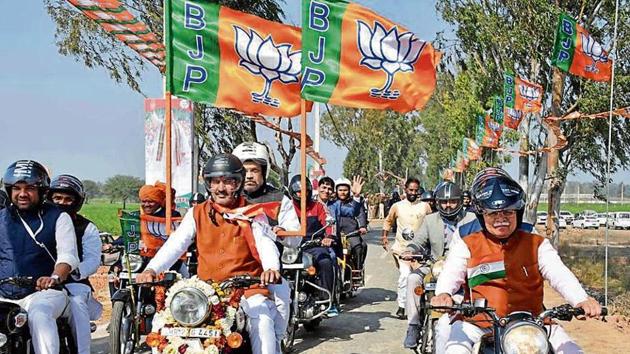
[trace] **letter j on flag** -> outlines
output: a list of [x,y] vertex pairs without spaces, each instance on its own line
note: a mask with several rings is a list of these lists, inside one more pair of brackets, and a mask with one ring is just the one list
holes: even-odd
[[391,109],[400,112],[422,109],[430,98],[436,86],[436,68],[441,56],[430,43],[417,38],[413,33],[402,27],[364,7],[341,0],[303,0],[302,5],[303,22],[302,37],[302,97],[308,100],[358,108]]

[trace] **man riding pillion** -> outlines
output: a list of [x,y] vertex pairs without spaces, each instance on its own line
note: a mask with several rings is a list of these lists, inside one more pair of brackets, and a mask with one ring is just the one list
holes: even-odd
[[426,215],[431,213],[431,208],[427,203],[420,201],[418,197],[421,190],[420,181],[415,178],[409,178],[405,183],[405,192],[406,198],[398,202],[393,205],[383,224],[383,230],[381,239],[383,248],[387,251],[389,242],[387,236],[393,225],[397,224],[396,238],[391,250],[399,272],[397,296],[398,308],[396,315],[399,319],[406,319],[405,311],[407,291],[407,278],[411,270],[409,261],[400,260],[400,256],[404,253],[407,245],[410,241],[403,238],[403,230],[409,230],[417,234]]
[[89,276],[95,273],[100,265],[102,245],[98,229],[92,222],[78,213],[82,207],[85,197],[83,185],[79,179],[70,175],[60,175],[53,178],[46,198],[63,211],[69,214],[72,219],[76,236],[78,255],[80,263],[78,267],[68,278],[64,286],[69,290],[70,302],[70,322],[73,334],[75,338],[79,354],[89,354],[91,342],[90,320],[95,320],[99,318],[103,308],[92,296],[92,288],[88,280]]
[[35,353],[42,354],[58,354],[60,347],[56,320],[63,315],[67,315],[69,308],[68,298],[63,291],[49,289],[63,283],[79,265],[75,232],[70,216],[54,206],[43,202],[51,180],[46,170],[40,163],[30,160],[20,160],[10,165],[3,176],[4,187],[11,199],[11,205],[0,211],[0,279],[17,276],[28,276],[37,279],[36,292],[7,284],[0,286],[0,297],[17,300],[18,304],[27,311],[29,328],[33,342]]
[[[263,203],[273,208],[264,208],[270,224],[275,234],[281,231],[299,231],[301,225],[290,198],[284,195],[281,191],[267,183],[271,167],[271,162],[269,150],[265,145],[255,142],[243,142],[233,150],[233,154],[241,160],[245,173],[243,192],[249,203]],[[287,332],[290,316],[291,292],[288,282],[283,278],[278,284],[271,284],[267,287],[271,292],[276,303],[277,309],[283,321],[276,321],[277,336],[283,336]],[[300,237],[279,237],[275,239],[280,252],[284,246],[291,247],[297,247],[300,242]]]
[[[358,270],[363,269],[365,259],[367,255],[367,244],[362,237],[367,233],[367,218],[360,194],[364,183],[360,176],[355,176],[352,182],[346,178],[340,178],[335,183],[335,187],[337,199],[328,203],[329,212],[335,219],[337,237],[339,238],[342,233],[347,235],[358,231],[358,233],[348,237],[352,261],[353,261],[353,269]],[[337,248],[337,256],[342,255],[339,250],[340,244]]]
[[[452,296],[460,287],[465,286],[467,300],[485,298],[500,318],[512,312],[524,311],[537,315],[543,311],[543,293],[545,280],[573,306],[583,309],[587,317],[598,317],[601,313],[601,307],[594,299],[589,297],[571,271],[564,265],[557,252],[546,238],[532,233],[532,227],[522,222],[525,204],[525,192],[504,170],[496,168],[486,168],[476,176],[471,189],[472,201],[478,220],[459,226],[453,238],[449,254],[436,286],[436,295],[430,303],[434,306],[453,306]],[[482,335],[492,331],[491,324],[484,313],[471,318],[454,322],[446,346],[445,353],[471,353],[473,345],[481,340]],[[547,326],[549,341],[555,352],[568,353],[583,353],[579,347],[558,324]]]
[[[333,226],[328,226],[322,235],[317,235],[322,237],[322,247],[313,247],[304,251],[312,255],[320,282],[320,286],[326,289],[333,295],[334,289],[334,268],[336,263],[336,259],[329,249],[335,240],[333,234]],[[303,241],[311,240],[315,232],[319,230],[327,224],[326,219],[328,215],[325,204],[312,200],[312,185],[307,178],[306,183],[307,194],[306,205],[307,227],[306,236]],[[298,215],[301,215],[300,203],[302,198],[301,191],[301,175],[296,175],[291,180],[289,184],[289,191],[292,198],[294,206]],[[337,304],[333,304],[327,315],[329,317],[336,317],[339,313],[337,308]]]
[[[409,244],[400,258],[412,261],[412,271],[408,277],[407,284],[406,313],[407,311],[409,325],[404,342],[405,348],[414,349],[417,345],[420,332],[418,328],[420,324],[419,320],[418,305],[421,298],[413,292],[416,287],[423,285],[424,276],[431,270],[422,267],[410,257],[418,250],[428,251],[435,260],[446,255],[457,225],[476,220],[475,213],[466,212],[463,208],[462,191],[454,182],[446,181],[439,184],[435,190],[436,205],[438,212],[427,215],[421,225],[419,230]],[[444,316],[439,320],[436,330],[437,339],[436,348],[442,348],[446,338],[444,336],[448,334],[448,317]]]
[[277,320],[276,305],[268,298],[269,292],[264,286],[276,282],[280,277],[279,254],[274,242],[275,238],[264,214],[257,208],[250,206],[242,194],[245,172],[242,164],[236,156],[229,154],[220,154],[210,158],[203,171],[203,177],[210,196],[208,201],[189,210],[177,230],[170,236],[165,244],[151,261],[144,272],[138,276],[137,282],[153,282],[156,278],[157,274],[166,270],[195,242],[198,255],[198,275],[200,279],[220,282],[234,276],[246,274],[260,277],[262,287],[246,290],[243,300],[246,304],[244,308],[249,317],[248,326],[253,352],[257,354],[278,353],[280,347],[273,323]]

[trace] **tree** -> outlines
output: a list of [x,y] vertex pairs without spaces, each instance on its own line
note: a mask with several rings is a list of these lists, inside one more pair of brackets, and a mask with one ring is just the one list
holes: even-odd
[[93,181],[91,180],[83,180],[82,182],[84,187],[85,197],[85,204],[89,203],[89,200],[98,196],[102,195],[102,183]]
[[[441,41],[444,48],[449,47],[444,62],[456,76],[464,69],[483,85],[479,97],[483,103],[492,94],[500,93],[503,73],[508,70],[543,85],[549,92],[554,83],[558,89],[553,106],[549,99],[543,99],[543,115],[551,113],[561,115],[576,111],[593,113],[607,110],[609,84],[597,83],[554,72],[548,59],[553,47],[554,34],[559,13],[566,12],[582,20],[583,24],[597,39],[610,48],[614,10],[614,3],[601,1],[582,2],[535,0],[525,2],[514,0],[497,2],[466,0],[443,0],[437,2],[437,9],[445,20],[455,26],[456,41],[450,45],[442,36]],[[547,179],[552,178],[551,194],[556,202],[553,206],[554,212],[558,214],[560,196],[563,191],[568,172],[576,168],[592,175],[599,180],[605,178],[608,135],[608,123],[603,120],[562,121],[561,128],[569,144],[559,152],[560,165],[551,176],[547,176],[547,155],[539,154],[532,157],[535,167],[528,194],[528,219],[533,220],[543,184]],[[616,107],[627,106],[630,95],[630,28],[621,25],[619,29],[617,62]],[[630,150],[627,121],[614,121],[613,128],[611,166],[613,172],[629,165],[627,154]],[[525,126],[532,125],[522,133],[532,138],[523,148],[527,150],[543,147],[545,140],[545,131],[540,127],[538,117],[528,116]],[[620,25],[630,21],[630,1],[620,1]],[[529,166],[529,159],[525,158],[520,162]],[[557,243],[557,236],[552,240]]]
[[[44,0],[45,7],[56,25],[55,42],[61,55],[72,57],[89,68],[104,68],[116,83],[126,83],[132,90],[142,93],[140,83],[148,65],[134,52],[112,35],[103,30],[100,25],[91,20],[71,6],[66,0]],[[217,153],[231,151],[233,147],[246,140],[256,140],[255,123],[230,110],[216,108],[202,104],[196,104],[194,114],[199,168],[211,156]],[[123,4],[155,33],[159,41],[163,41],[163,1],[147,0],[122,0]],[[281,0],[215,0],[214,2],[273,21],[281,22],[284,17],[284,13],[280,6]]]
[[[367,192],[376,192],[380,190],[379,179],[377,175],[379,171],[379,151],[383,157],[383,170],[402,177],[407,176],[415,176],[420,177],[423,173],[421,166],[419,119],[417,114],[402,115],[392,111],[384,111],[336,107],[327,114],[322,115],[322,128],[326,137],[339,147],[344,147],[348,149],[348,154],[344,163],[344,175],[350,178],[355,175],[362,175],[366,181],[364,188]],[[388,179],[382,186],[388,190],[398,182],[393,179]]]
[[119,200],[123,201],[123,210],[126,206],[126,202],[129,200],[137,200],[139,189],[144,185],[144,181],[137,177],[122,175],[117,175],[107,179],[103,186],[103,191],[110,199],[110,201]]

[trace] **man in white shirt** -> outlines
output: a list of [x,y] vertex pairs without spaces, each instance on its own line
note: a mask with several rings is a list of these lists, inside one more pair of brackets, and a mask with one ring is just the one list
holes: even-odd
[[[587,295],[574,275],[562,262],[557,252],[544,237],[532,233],[530,226],[521,222],[525,205],[525,192],[504,170],[489,167],[477,175],[472,186],[472,202],[479,219],[460,226],[454,236],[446,262],[436,285],[436,295],[431,301],[432,306],[453,306],[452,296],[460,287],[465,286],[467,300],[486,298],[489,306],[495,309],[498,316],[503,317],[514,311],[526,311],[536,315],[543,311],[544,279],[573,306],[584,309],[586,316],[595,317],[601,314],[601,306]],[[484,334],[492,331],[491,324],[484,313],[468,319],[458,320],[453,324],[446,347],[445,353],[471,353],[473,345],[481,340]],[[568,353],[583,353],[559,325],[551,325],[548,329],[550,335],[549,340],[555,352]]]
[[95,273],[100,265],[102,244],[97,227],[89,220],[78,213],[82,207],[85,197],[83,183],[77,178],[70,175],[59,175],[52,179],[48,195],[48,200],[56,205],[60,209],[69,214],[72,219],[76,236],[80,264],[68,279],[65,285],[69,292],[70,298],[70,323],[79,354],[90,354],[91,340],[90,320],[95,320],[99,318],[102,311],[102,306],[92,295],[92,288],[88,277]]
[[51,205],[44,203],[45,195],[50,183],[50,179],[46,170],[40,163],[30,160],[20,160],[10,165],[3,177],[4,186],[11,200],[11,205],[0,211],[0,279],[18,276],[28,276],[36,279],[36,291],[9,284],[0,285],[0,297],[16,301],[27,312],[29,329],[32,337],[34,350],[38,354],[58,354],[60,347],[56,320],[60,317],[68,314],[68,298],[63,291],[50,289],[59,285],[67,279],[72,271],[78,267],[76,237],[70,216]]
[[[220,154],[211,158],[204,168],[203,175],[210,198],[205,202],[188,211],[177,230],[169,237],[165,244],[147,266],[146,270],[137,277],[137,282],[152,282],[159,273],[169,269],[194,241],[197,246],[199,264],[198,275],[200,279],[220,282],[237,275],[247,274],[260,277],[262,287],[280,280],[279,254],[274,242],[275,238],[264,214],[253,212],[261,208],[252,208],[241,194],[245,173],[242,163],[236,156],[229,154]],[[256,354],[274,354],[280,352],[280,341],[275,332],[276,306],[269,298],[269,292],[266,288],[247,289],[241,301],[246,305],[242,307],[248,316],[248,330],[252,344],[252,351]]]
[[420,201],[418,197],[422,192],[419,179],[413,178],[409,178],[405,183],[405,194],[406,198],[394,204],[391,208],[383,224],[382,243],[384,249],[387,250],[388,242],[387,236],[395,222],[397,225],[396,236],[392,251],[395,261],[400,273],[398,280],[398,290],[397,295],[398,309],[395,315],[400,319],[407,319],[405,311],[407,292],[407,283],[408,277],[411,271],[410,263],[400,259],[411,239],[406,239],[402,231],[410,231],[417,234],[426,215],[431,213],[431,207],[427,203]]

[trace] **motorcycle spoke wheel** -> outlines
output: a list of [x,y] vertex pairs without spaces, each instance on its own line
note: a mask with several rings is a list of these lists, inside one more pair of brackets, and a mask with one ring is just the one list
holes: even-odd
[[116,354],[133,354],[136,345],[137,335],[134,320],[134,314],[130,302],[118,301],[113,304],[111,322],[110,345],[111,353]]

